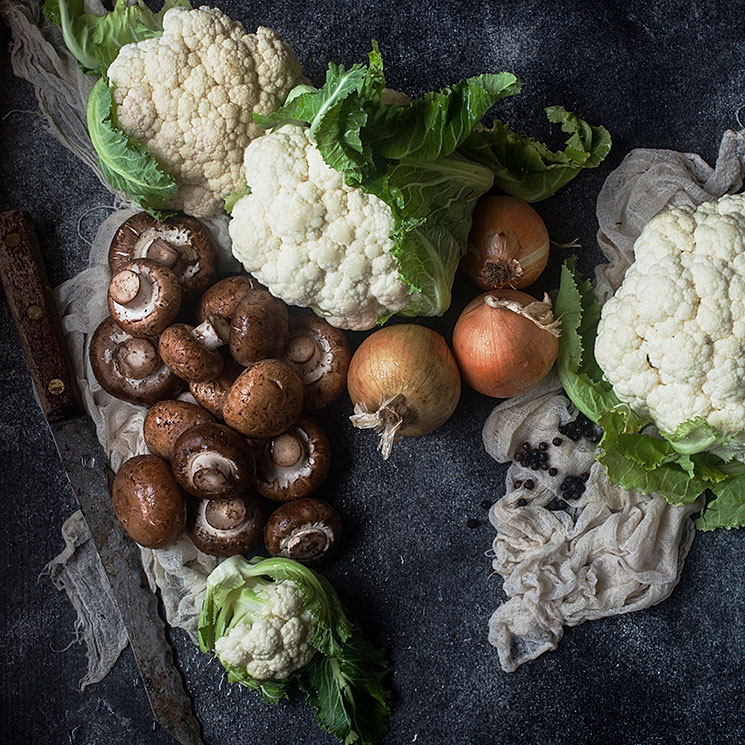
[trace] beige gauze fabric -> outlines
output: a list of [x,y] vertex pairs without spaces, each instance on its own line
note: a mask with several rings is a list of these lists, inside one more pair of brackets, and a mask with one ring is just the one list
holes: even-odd
[[[595,445],[584,439],[574,442],[558,433],[558,427],[578,415],[563,393],[557,376],[553,373],[529,393],[498,405],[485,423],[482,436],[486,450],[499,462],[510,462],[526,441],[533,447],[560,435],[563,444],[548,448],[549,463],[560,471],[554,478],[545,471],[533,471],[513,462],[506,476],[506,494],[491,507],[489,518],[497,533],[491,552],[493,569],[502,576],[506,600],[494,612],[489,622],[489,641],[497,648],[500,664],[508,672],[558,646],[565,626],[575,626],[585,621],[646,608],[667,598],[676,584],[695,531],[690,516],[699,509],[698,503],[676,508],[657,495],[647,496],[613,486],[594,457]],[[645,223],[662,210],[683,205],[696,205],[739,190],[745,177],[745,131],[727,131],[723,136],[715,169],[697,155],[658,150],[633,150],[607,179],[597,200],[598,242],[609,263],[596,268],[596,292],[602,303],[615,292],[633,258],[633,246]],[[565,510],[546,509],[553,500],[561,497],[560,484],[567,477],[588,472],[584,493]],[[533,478],[533,490],[515,484]]]

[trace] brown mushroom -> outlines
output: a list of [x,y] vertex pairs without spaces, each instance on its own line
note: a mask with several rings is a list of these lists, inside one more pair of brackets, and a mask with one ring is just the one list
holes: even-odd
[[254,449],[256,464],[256,477],[255,488],[262,496],[279,501],[287,501],[308,496],[319,488],[326,478],[330,467],[330,450],[327,436],[320,426],[308,417],[301,417],[290,429],[275,437],[260,442]]
[[228,499],[246,493],[252,485],[255,469],[253,454],[250,447],[243,438],[234,431],[223,425],[216,423],[207,423],[197,425],[183,432],[173,444],[171,463],[176,480],[186,491],[195,496],[206,499]]
[[304,409],[307,411],[320,409],[334,401],[345,390],[347,371],[349,366],[351,354],[348,342],[343,331],[332,326],[322,318],[306,313],[298,313],[291,316],[289,322],[290,332],[284,355],[300,376],[304,385]]
[[209,320],[194,328],[185,324],[175,324],[165,329],[160,338],[159,347],[160,355],[164,362],[176,375],[190,382],[199,382],[213,380],[219,376],[223,368],[223,358],[217,349],[225,343],[218,329]]
[[317,499],[305,498],[291,501],[282,505],[269,516],[264,531],[264,540],[269,555],[290,558],[303,563],[312,563],[324,558],[339,540],[342,526],[341,519],[337,511],[328,503]]
[[302,411],[303,389],[302,382],[297,374],[287,363],[277,359],[268,359],[257,362],[240,374],[231,388],[223,408],[223,416],[227,425],[247,436],[254,438],[272,437],[280,434],[289,428],[299,417]]
[[210,381],[194,382],[189,383],[189,390],[197,403],[216,417],[223,419],[223,407],[231,387],[244,368],[237,364],[231,357],[227,357],[224,361],[224,366],[220,375]]
[[134,404],[149,406],[160,400],[174,398],[183,390],[185,383],[164,365],[159,355],[157,339],[135,338],[121,329],[111,317],[107,317],[98,327],[92,336],[89,349],[89,357],[94,376],[102,388],[112,396]]
[[125,264],[111,278],[108,289],[108,305],[110,314],[121,328],[133,336],[142,337],[158,335],[175,320],[180,308],[182,295],[177,278],[168,268],[148,259],[138,259]]
[[182,433],[195,425],[214,421],[214,417],[199,405],[180,400],[164,400],[156,403],[148,410],[143,423],[143,434],[149,450],[153,454],[170,461],[173,446],[175,442]]
[[132,259],[146,258],[168,267],[176,276],[182,288],[185,298],[195,298],[209,286],[215,274],[215,252],[211,237],[202,224],[194,218],[181,215],[172,216],[161,222],[141,211],[125,221],[116,232],[109,248],[109,266],[113,275]]
[[125,531],[136,543],[149,548],[165,548],[176,543],[185,530],[187,513],[185,496],[182,490],[176,483],[168,463],[153,455],[140,455],[129,459],[120,468],[113,481],[112,492],[114,511]]
[[288,312],[285,304],[266,290],[256,290],[246,294],[237,304],[234,309],[231,322],[229,343],[232,356],[240,365],[247,366],[258,360],[280,356],[285,347],[288,336]]
[[253,290],[265,290],[266,288],[248,274],[226,277],[217,282],[204,293],[197,304],[197,320],[201,323],[213,316],[221,317],[229,323],[238,302],[249,292]]
[[190,531],[191,538],[197,548],[208,555],[226,557],[249,552],[258,544],[261,539],[265,522],[264,512],[257,498],[239,496],[230,499],[222,500],[200,500],[196,507],[194,521]]

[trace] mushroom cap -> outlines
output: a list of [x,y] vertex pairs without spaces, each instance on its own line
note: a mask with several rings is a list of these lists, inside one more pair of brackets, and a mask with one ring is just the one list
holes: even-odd
[[149,450],[153,454],[170,461],[172,449],[175,442],[184,431],[196,425],[214,421],[214,416],[200,406],[187,401],[177,400],[164,400],[156,403],[148,410],[143,423],[143,434]]
[[302,411],[303,385],[298,375],[287,363],[277,359],[266,359],[255,363],[240,374],[232,386],[223,408],[223,414],[226,424],[245,435],[254,438],[272,437],[285,431],[298,419]]
[[262,537],[265,520],[264,512],[258,499],[248,496],[238,496],[228,500],[199,500],[195,510],[194,522],[190,530],[190,535],[196,547],[201,551],[209,555],[225,557],[247,553],[257,546]]
[[264,540],[269,555],[290,558],[303,563],[313,563],[325,557],[338,541],[341,533],[342,523],[338,512],[328,503],[318,499],[304,498],[288,502],[280,506],[269,516],[264,531]]
[[223,360],[219,351],[206,348],[192,333],[193,328],[185,324],[175,324],[165,329],[160,338],[159,347],[160,355],[166,365],[179,377],[190,382],[208,381],[218,377],[223,368]]
[[246,294],[235,306],[232,317],[229,342],[231,355],[240,364],[246,366],[258,360],[280,356],[285,347],[288,336],[288,313],[286,304],[265,290],[256,290]]
[[174,321],[180,309],[182,295],[180,286],[176,277],[168,268],[149,259],[136,259],[123,265],[111,278],[108,291],[108,304],[110,315],[121,328],[133,336],[144,337],[158,335]]
[[186,491],[195,496],[206,499],[229,499],[246,493],[252,485],[255,471],[253,454],[249,445],[238,433],[221,424],[212,422],[196,425],[184,431],[173,444],[171,463],[176,480]]
[[253,290],[265,290],[266,288],[250,275],[244,274],[224,278],[216,283],[205,292],[200,299],[197,306],[197,318],[200,324],[214,315],[229,320],[231,319],[236,305],[247,293]]
[[127,219],[116,232],[110,245],[108,261],[111,273],[115,274],[125,263],[137,258],[148,258],[169,267],[179,280],[185,300],[195,298],[209,286],[215,276],[215,251],[211,236],[206,229],[196,218],[176,214],[160,222],[145,212],[140,212]]
[[165,548],[176,543],[185,530],[187,513],[185,494],[175,481],[168,463],[153,455],[141,455],[128,459],[120,468],[113,481],[112,492],[114,511],[125,531],[136,543],[149,548]]
[[[163,364],[158,353],[158,341],[154,339],[136,339],[120,328],[111,317],[107,317],[97,328],[91,339],[89,349],[89,357],[94,376],[102,388],[110,395],[133,404],[149,406],[160,400],[174,398],[184,389],[185,383]],[[143,341],[149,342],[158,364],[155,371],[141,377],[133,377],[127,374],[133,367],[137,367],[138,360],[142,360],[142,370],[152,369],[154,365],[149,352],[143,351]],[[128,353],[129,345],[134,345],[135,353]]]
[[237,364],[229,355],[224,361],[224,367],[219,376],[210,381],[194,382],[189,383],[189,390],[199,404],[216,417],[223,419],[223,408],[231,387],[244,368]]
[[320,409],[329,404],[339,397],[346,387],[346,379],[351,357],[349,344],[342,330],[332,326],[324,319],[309,313],[293,313],[289,320],[289,338],[283,355],[300,375],[304,386],[304,409],[308,411]]
[[330,466],[330,448],[328,439],[322,428],[313,420],[307,417],[301,417],[291,428],[276,437],[257,443],[254,449],[256,464],[256,477],[255,488],[263,496],[272,500],[285,501],[306,497],[318,489],[326,479]]

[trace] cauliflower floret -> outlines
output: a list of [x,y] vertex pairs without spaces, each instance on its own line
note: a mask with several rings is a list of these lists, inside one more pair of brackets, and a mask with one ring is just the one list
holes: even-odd
[[252,624],[240,623],[231,629],[228,634],[215,641],[215,652],[224,665],[241,668],[251,677],[257,680],[282,680],[308,663],[315,652],[310,643],[316,628],[316,619],[306,610],[301,589],[293,580],[286,580],[263,588],[256,593],[265,603],[260,614],[254,618]]
[[337,327],[359,330],[371,329],[380,318],[404,308],[410,298],[409,287],[399,278],[396,261],[392,255],[394,219],[390,209],[381,199],[345,184],[343,174],[329,167],[312,141],[308,129],[293,125],[286,125],[250,143],[245,153],[244,166],[251,193],[239,199],[233,209],[230,230],[234,254],[252,274],[275,295],[291,305],[309,306]]
[[223,198],[241,187],[243,180],[243,153],[250,141],[265,131],[253,124],[252,113],[270,114],[282,105],[288,93],[302,78],[300,65],[291,49],[272,29],[259,27],[255,34],[247,34],[241,24],[232,20],[216,8],[203,7],[194,10],[176,6],[164,14],[162,37],[123,46],[108,71],[118,126],[133,140],[144,145],[179,186],[179,193],[167,206],[200,217],[216,214],[223,209]]
[[621,287],[603,308],[595,345],[595,356],[619,399],[628,403],[637,413],[650,417],[662,431],[673,432],[680,423],[699,416],[721,432],[736,433],[745,430],[745,254],[745,194],[725,196],[717,202],[704,203],[697,208],[681,207],[664,212],[649,221],[634,245],[635,261],[627,272]]

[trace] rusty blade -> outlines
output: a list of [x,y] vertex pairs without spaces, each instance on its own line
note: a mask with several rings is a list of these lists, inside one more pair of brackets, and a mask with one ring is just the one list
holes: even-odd
[[139,549],[124,533],[113,512],[110,493],[110,472],[106,456],[97,439],[93,422],[86,416],[79,416],[50,425],[59,453],[79,504],[84,515],[110,584],[113,596],[119,608],[155,719],[182,745],[203,745],[200,733],[200,725],[193,712],[191,702],[185,691],[183,681],[172,659],[171,648],[165,636],[164,623],[158,612],[156,596],[151,592],[141,563]]

